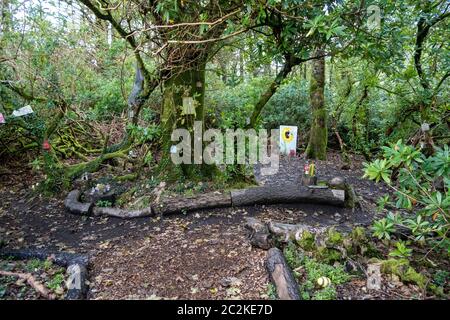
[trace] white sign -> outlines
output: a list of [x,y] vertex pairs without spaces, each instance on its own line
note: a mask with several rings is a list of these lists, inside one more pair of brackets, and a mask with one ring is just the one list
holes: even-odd
[[294,155],[296,154],[297,132],[297,126],[286,126],[282,125],[281,127],[280,125],[280,153],[283,154],[290,155]]
[[183,101],[182,112],[183,115],[195,115],[195,108],[194,101],[193,97],[183,97]]
[[33,111],[30,105],[28,105],[26,106],[21,108],[17,110],[13,111],[12,116],[17,117],[19,117],[27,115],[33,113]]

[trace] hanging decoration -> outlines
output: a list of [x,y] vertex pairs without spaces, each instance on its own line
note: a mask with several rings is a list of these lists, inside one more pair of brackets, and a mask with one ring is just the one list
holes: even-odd
[[26,115],[31,114],[34,112],[31,106],[29,105],[27,105],[17,110],[13,111],[12,116],[17,117],[21,117]]

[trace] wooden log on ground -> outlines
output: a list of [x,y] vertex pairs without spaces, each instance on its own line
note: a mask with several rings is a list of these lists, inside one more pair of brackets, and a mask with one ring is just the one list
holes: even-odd
[[231,194],[232,206],[243,206],[259,204],[290,203],[314,203],[340,206],[344,206],[345,197],[343,190],[338,190],[309,188],[304,186],[300,186],[296,184],[290,184],[283,186],[283,188],[271,186],[264,186],[232,191]]
[[245,228],[249,230],[254,233],[269,233],[269,231],[267,225],[260,220],[255,218],[249,217],[245,219],[247,220],[246,221]]
[[184,213],[196,210],[205,209],[209,209],[227,207],[231,207],[231,197],[228,192],[224,193],[214,192],[196,196],[188,197],[180,197],[164,199],[158,204],[153,206],[156,214],[163,214]]
[[154,212],[152,208],[150,207],[138,210],[129,210],[117,208],[109,207],[94,207],[93,212],[95,216],[109,216],[116,217],[124,219],[153,216]]
[[90,215],[92,211],[92,209],[94,205],[93,203],[84,203],[80,202],[80,198],[81,194],[79,190],[72,190],[67,196],[64,202],[65,207],[70,213],[80,215]]
[[268,224],[268,228],[271,234],[285,242],[287,242],[290,240],[299,240],[302,238],[302,234],[306,231],[312,233],[310,234],[315,234],[322,233],[327,229],[323,227],[316,227],[304,224],[291,224],[281,223],[270,221]]
[[54,252],[42,249],[25,249],[19,250],[7,249],[5,248],[0,250],[0,257],[3,257],[23,260],[28,259],[34,259],[45,260],[49,259],[56,264],[65,267],[72,264],[78,264],[82,265],[87,266],[89,262],[89,257],[84,254],[80,254],[61,252]]
[[266,250],[270,249],[273,245],[272,238],[270,233],[266,224],[257,219],[253,218],[247,218],[246,221],[245,227],[249,232],[248,238],[252,246],[260,248]]
[[282,252],[277,248],[272,248],[267,252],[266,268],[269,274],[269,277],[272,283],[275,285],[278,298],[282,300],[300,300],[301,298],[299,290],[298,285],[286,261]]

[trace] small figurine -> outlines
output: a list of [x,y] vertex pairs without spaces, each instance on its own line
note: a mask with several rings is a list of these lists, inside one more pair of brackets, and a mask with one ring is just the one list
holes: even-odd
[[310,165],[309,162],[305,162],[307,163],[304,166],[304,173],[302,177],[301,184],[305,186],[313,186],[317,184],[317,178],[315,174],[315,165],[313,161]]
[[306,176],[309,175],[310,166],[309,165],[307,161],[304,167],[304,173]]
[[42,145],[43,150],[48,151],[52,150],[51,149],[51,146],[48,140],[44,140],[43,144]]

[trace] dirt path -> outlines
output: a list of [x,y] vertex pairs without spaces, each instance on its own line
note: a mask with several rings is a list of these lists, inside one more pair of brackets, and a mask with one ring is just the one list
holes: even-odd
[[[345,230],[356,224],[368,225],[374,217],[373,202],[384,190],[360,178],[362,174],[359,168],[346,171],[340,170],[337,158],[326,163],[317,163],[320,177],[344,176],[355,185],[355,190],[368,201],[364,210],[341,209],[327,206],[301,204],[291,205],[257,206],[239,209],[235,208],[201,211],[184,216],[180,215],[163,218],[144,218],[125,221],[113,218],[81,217],[68,214],[64,210],[62,197],[49,199],[42,198],[30,191],[34,176],[28,172],[19,172],[17,176],[0,177],[0,239],[10,248],[42,248],[91,254],[92,260],[90,275],[91,288],[89,294],[90,299],[125,298],[151,299],[156,298],[214,299],[227,298],[257,299],[266,298],[267,276],[263,265],[266,252],[250,247],[243,226],[245,217],[254,216],[264,220],[272,220],[319,225],[334,225]],[[256,175],[260,183],[276,184],[283,188],[283,182],[295,180],[303,166],[304,160],[296,158],[282,162],[279,174],[272,177]]]

